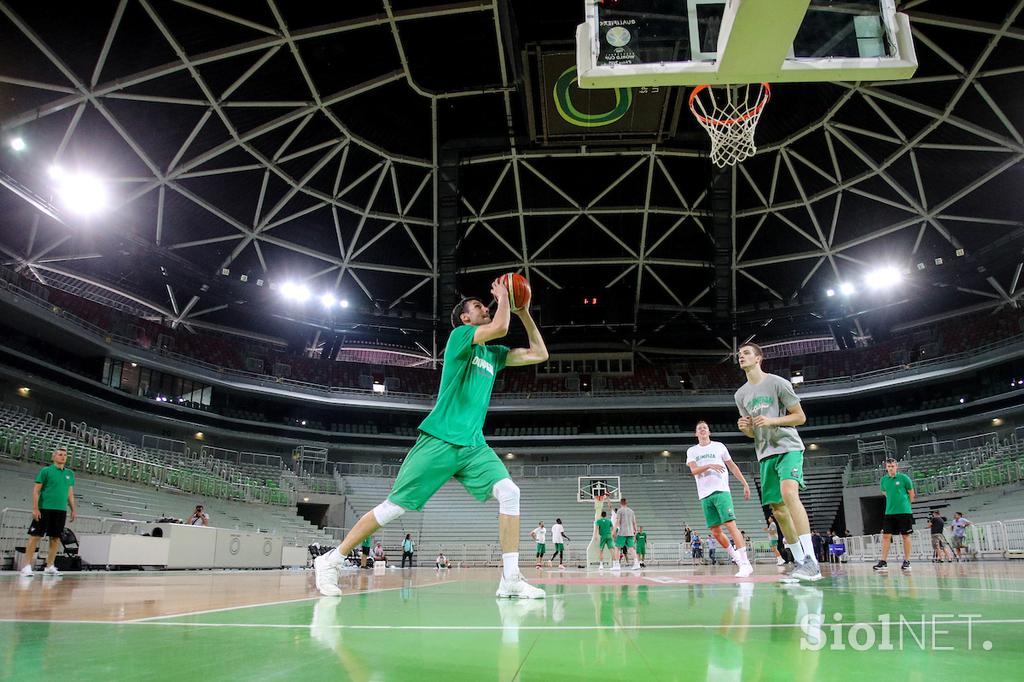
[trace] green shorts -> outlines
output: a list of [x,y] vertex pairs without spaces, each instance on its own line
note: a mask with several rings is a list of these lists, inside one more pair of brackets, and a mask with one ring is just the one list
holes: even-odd
[[555,543],[555,552],[564,552],[564,543]]
[[796,480],[800,490],[805,489],[803,470],[803,451],[790,451],[790,452],[772,455],[760,461],[761,493],[761,500],[763,504],[781,504],[783,500],[781,489],[781,480]]
[[541,555],[545,554],[546,549],[545,548],[545,544],[539,543],[537,543],[536,548],[536,553],[537,555]]
[[601,536],[599,539],[599,545],[598,549],[602,550],[606,548],[611,550],[614,546],[614,542],[611,536]]
[[633,548],[635,545],[635,536],[620,536],[622,535],[616,537],[616,547],[621,548],[625,547],[629,548]]
[[777,547],[778,545],[778,540],[776,539],[771,539],[770,542],[770,547]]
[[701,504],[707,525],[710,529],[721,525],[726,522],[735,520],[735,515],[731,493],[719,490],[714,492],[706,497],[701,499]]
[[481,501],[487,501],[491,496],[492,487],[499,481],[510,477],[508,471],[496,453],[486,444],[474,446],[459,446],[441,440],[422,432],[405,459],[387,500],[409,511],[420,511],[429,499],[449,480],[454,477],[472,496]]
[[646,544],[645,542],[643,543],[637,543],[636,550],[639,555],[645,555],[646,551]]

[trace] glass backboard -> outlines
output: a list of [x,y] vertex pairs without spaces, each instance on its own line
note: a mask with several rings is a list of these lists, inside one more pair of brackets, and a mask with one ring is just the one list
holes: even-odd
[[766,82],[803,82],[845,80],[891,80],[909,78],[918,67],[907,16],[895,11],[894,0],[613,0],[586,0],[586,21],[577,29],[577,65],[580,87],[620,87],[636,85],[683,85]]

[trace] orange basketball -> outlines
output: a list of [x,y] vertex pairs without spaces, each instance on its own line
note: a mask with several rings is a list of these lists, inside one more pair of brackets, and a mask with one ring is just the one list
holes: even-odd
[[517,273],[508,273],[502,276],[502,283],[508,288],[510,306],[513,311],[519,311],[530,303],[531,296],[531,288],[529,282],[521,275]]

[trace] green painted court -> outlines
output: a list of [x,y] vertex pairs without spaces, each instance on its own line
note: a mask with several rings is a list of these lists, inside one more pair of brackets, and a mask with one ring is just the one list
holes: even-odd
[[[656,680],[779,680],[861,679],[877,673],[892,679],[1015,679],[1024,663],[1024,566],[995,563],[941,566],[919,565],[912,574],[874,575],[868,565],[842,566],[816,584],[781,585],[771,569],[761,566],[750,580],[737,584],[726,569],[689,568],[632,573],[545,571],[532,579],[549,592],[546,600],[518,602],[494,598],[493,570],[467,569],[440,574],[428,569],[345,576],[346,594],[340,598],[298,597],[275,603],[274,594],[259,594],[259,605],[202,610],[175,616],[106,620],[118,610],[117,599],[143,604],[173,597],[173,573],[67,576],[47,582],[4,577],[0,585],[5,612],[0,627],[0,679],[151,680],[317,680],[533,680],[638,677]],[[207,585],[240,595],[256,573],[219,573]],[[63,612],[85,613],[85,604],[74,604],[79,591],[83,601],[101,599],[94,618],[65,619]],[[308,573],[292,573],[286,579],[310,579]],[[152,595],[138,594],[151,581]]]

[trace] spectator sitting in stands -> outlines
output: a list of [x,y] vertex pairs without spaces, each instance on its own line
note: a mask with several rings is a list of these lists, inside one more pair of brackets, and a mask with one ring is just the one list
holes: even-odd
[[452,566],[449,560],[443,553],[443,551],[439,551],[439,553],[436,559],[436,569],[448,569]]
[[187,522],[189,525],[196,526],[209,526],[209,515],[205,513],[202,505],[196,505],[194,512]]
[[382,546],[379,540],[373,548],[372,553],[372,557],[375,562],[380,561],[386,561],[386,557]]

